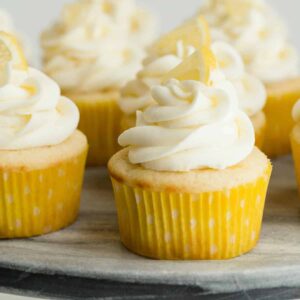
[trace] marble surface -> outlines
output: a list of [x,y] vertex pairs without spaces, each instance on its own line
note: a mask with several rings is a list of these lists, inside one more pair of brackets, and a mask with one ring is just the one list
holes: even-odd
[[74,225],[62,231],[36,238],[21,240],[4,240],[0,242],[0,267],[21,270],[32,273],[57,274],[107,280],[113,280],[145,284],[164,284],[197,286],[214,292],[241,291],[245,290],[278,287],[300,287],[300,226],[299,209],[300,201],[298,197],[291,159],[288,157],[274,162],[274,170],[264,218],[263,230],[260,242],[256,249],[250,253],[239,258],[227,261],[178,262],[156,261],[137,256],[127,251],[119,242],[116,217],[110,182],[105,169],[99,170],[89,170],[86,175],[80,217]]

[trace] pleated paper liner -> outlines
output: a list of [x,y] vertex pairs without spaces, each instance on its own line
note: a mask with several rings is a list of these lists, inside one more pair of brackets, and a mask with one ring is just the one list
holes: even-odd
[[117,104],[116,99],[97,99],[89,100],[85,99],[70,97],[77,105],[80,111],[80,120],[78,128],[88,137],[89,149],[87,161],[87,165],[91,166],[100,165],[105,165],[111,156],[119,150],[119,146],[117,142],[117,139],[120,132],[121,112]]
[[30,171],[0,170],[0,238],[13,238],[28,237],[40,235],[58,230],[69,225],[75,221],[78,214],[86,155],[86,150],[73,159],[48,167],[50,168],[40,169]]
[[269,164],[263,175],[253,182],[230,189],[196,194],[164,192],[156,192],[142,188],[129,186],[112,178],[118,216],[121,240],[124,245],[133,252],[143,256],[158,259],[227,259],[235,257],[247,252],[254,248],[259,238],[267,189],[271,172],[271,165]]
[[290,153],[291,149],[290,144],[290,134],[294,124],[291,114],[293,106],[300,97],[300,78],[291,80],[281,84],[280,83],[278,88],[275,87],[269,88],[269,95],[266,106],[264,110],[267,118],[267,125],[263,150],[270,157],[275,157]]

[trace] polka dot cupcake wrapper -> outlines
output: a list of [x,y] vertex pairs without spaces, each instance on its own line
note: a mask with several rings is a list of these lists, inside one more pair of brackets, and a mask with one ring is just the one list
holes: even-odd
[[73,98],[80,111],[80,120],[78,128],[88,137],[89,149],[87,160],[87,164],[90,166],[97,165],[105,165],[111,156],[116,153],[119,149],[117,138],[120,133],[120,125],[121,113],[117,104],[116,99],[99,101],[94,100],[94,104],[89,101],[78,101]]
[[223,191],[208,192],[197,194],[162,192],[151,191],[126,185],[112,178],[118,215],[121,240],[128,249],[138,254],[148,257],[159,259],[226,259],[238,256],[251,250],[256,244],[259,238],[267,189],[271,172],[271,166],[269,166],[263,175],[254,182]]
[[36,236],[55,231],[64,227],[74,222],[77,216],[80,203],[80,198],[86,154],[87,153],[83,153],[73,159],[50,167],[46,169],[26,171],[8,170],[0,170],[0,238],[12,238]]

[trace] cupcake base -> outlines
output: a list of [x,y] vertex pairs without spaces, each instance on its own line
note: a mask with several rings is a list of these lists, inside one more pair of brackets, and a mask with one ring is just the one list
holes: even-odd
[[146,170],[141,167],[130,164],[127,158],[129,150],[125,149],[116,154],[109,162],[109,169],[112,180],[117,208],[121,240],[125,247],[137,254],[148,257],[158,259],[226,259],[238,256],[251,250],[256,244],[259,238],[265,200],[266,193],[271,171],[271,165],[266,156],[257,149],[243,162],[233,168],[222,171],[207,170],[185,173],[159,172]]
[[67,226],[75,221],[79,210],[81,189],[83,178],[83,174],[87,151],[87,142],[85,136],[77,130],[69,139],[59,145],[47,147],[43,147],[17,151],[0,151],[0,238],[16,238],[36,236],[55,231]]
[[300,77],[298,78],[284,81],[276,83],[266,84],[268,97],[267,102],[264,110],[266,115],[267,128],[266,129],[265,140],[263,148],[264,152],[270,157],[275,157],[290,153],[290,134],[294,125],[294,122],[291,115],[292,109],[294,105],[300,97]]
[[88,137],[89,149],[87,160],[87,165],[89,166],[106,165],[110,157],[120,149],[117,140],[118,136],[120,133],[120,126],[121,112],[119,109],[117,102],[119,96],[119,92],[109,92],[105,93],[73,94],[68,93],[64,93],[64,95],[73,100],[80,110],[80,120],[78,128]]

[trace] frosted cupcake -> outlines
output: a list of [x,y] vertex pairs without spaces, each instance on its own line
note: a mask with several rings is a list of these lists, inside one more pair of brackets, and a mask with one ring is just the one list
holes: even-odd
[[140,255],[158,259],[223,259],[235,257],[251,250],[257,243],[260,231],[266,192],[271,171],[271,165],[267,157],[254,146],[255,138],[253,126],[248,116],[239,109],[237,92],[233,84],[220,75],[221,71],[216,69],[217,64],[211,50],[203,48],[201,52],[196,52],[186,59],[166,76],[164,84],[153,87],[151,93],[155,103],[137,114],[137,125],[123,133],[119,138],[120,144],[126,148],[113,156],[108,164],[112,180],[118,213],[121,240],[128,249]]
[[87,150],[87,142],[85,136],[76,129],[79,119],[79,111],[73,102],[66,98],[61,96],[59,86],[52,80],[38,70],[28,67],[22,51],[14,37],[4,32],[0,32],[0,58],[1,62],[0,75],[0,149],[0,238],[30,237],[54,231],[69,225],[76,219],[80,201],[80,195]]
[[133,0],[79,0],[74,3],[66,5],[58,22],[52,27],[43,33],[41,41],[44,52],[44,71],[60,84],[63,94],[74,100],[79,108],[81,116],[79,127],[87,136],[90,146],[90,151],[88,157],[88,164],[92,165],[99,164],[105,164],[109,158],[117,149],[117,135],[119,131],[120,113],[117,103],[120,93],[120,89],[127,81],[131,80],[140,68],[145,54],[144,49],[153,39],[155,25],[152,17],[146,12],[136,7]]
[[200,9],[200,15],[205,16],[212,30],[212,40],[225,40],[233,45],[241,54],[245,63],[247,70],[265,83],[267,90],[268,98],[265,110],[267,121],[266,139],[264,144],[264,149],[267,154],[271,156],[276,156],[288,153],[290,149],[289,135],[293,125],[291,114],[292,107],[300,96],[299,58],[295,49],[288,40],[286,28],[282,21],[273,10],[263,0],[208,0],[204,6]]
[[[152,48],[152,54],[144,61],[143,68],[137,75],[136,79],[128,83],[122,91],[119,103],[120,107],[123,112],[122,125],[122,129],[124,130],[135,126],[136,118],[135,114],[137,110],[143,110],[154,103],[151,94],[151,87],[161,83],[167,73],[181,63],[184,58],[198,50],[204,45],[210,46],[210,33],[206,22],[202,17],[186,23],[185,23],[161,38]],[[242,59],[238,52],[232,47],[224,42],[216,42],[212,44],[212,49],[217,59],[218,67],[222,70],[222,74],[233,83],[236,88],[238,93],[239,105],[250,117],[255,129],[256,139],[256,145],[261,149],[264,139],[266,124],[264,112],[262,111],[266,102],[266,91],[262,82],[254,76],[247,73]]]

